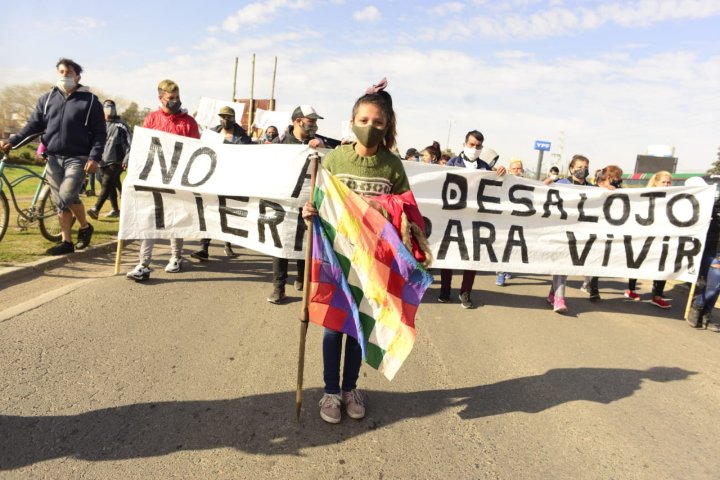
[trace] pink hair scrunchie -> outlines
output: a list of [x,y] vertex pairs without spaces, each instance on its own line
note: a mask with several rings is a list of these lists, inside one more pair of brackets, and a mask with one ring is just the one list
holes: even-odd
[[387,79],[386,77],[383,77],[379,83],[374,85],[373,85],[367,89],[365,93],[368,95],[376,94],[382,91],[386,88],[388,84]]

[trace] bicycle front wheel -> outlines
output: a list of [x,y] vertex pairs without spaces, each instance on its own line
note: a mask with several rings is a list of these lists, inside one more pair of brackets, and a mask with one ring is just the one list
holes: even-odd
[[0,190],[0,241],[2,240],[8,228],[9,222],[9,204],[6,196],[2,190]]
[[39,228],[43,237],[52,242],[59,242],[62,237],[59,218],[57,212],[57,208],[51,196],[50,188],[46,187],[44,191],[41,193],[38,216]]

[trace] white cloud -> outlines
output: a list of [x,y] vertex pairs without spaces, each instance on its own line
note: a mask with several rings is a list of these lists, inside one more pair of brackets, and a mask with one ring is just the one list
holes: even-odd
[[486,14],[476,17],[473,21],[485,36],[503,38],[538,38],[572,34],[599,28],[607,24],[614,24],[626,27],[648,26],[656,23],[674,20],[705,18],[720,14],[720,3],[716,0],[637,0],[632,2],[600,4],[594,8],[582,7],[553,7],[525,15],[504,11],[496,15]]
[[105,21],[91,17],[84,16],[82,17],[75,17],[70,19],[66,22],[63,22],[59,29],[57,26],[51,27],[54,30],[60,29],[66,32],[70,32],[82,34],[101,28],[106,24]]
[[381,14],[379,10],[374,6],[370,5],[363,9],[357,11],[353,14],[353,18],[358,21],[376,21],[381,18]]
[[438,16],[443,16],[458,13],[464,10],[465,6],[463,3],[451,1],[452,2],[448,2],[442,3],[432,8],[430,11],[433,15]]
[[223,29],[230,32],[237,32],[241,26],[262,24],[271,22],[275,17],[277,12],[283,9],[305,9],[310,7],[310,3],[305,0],[266,0],[248,4],[224,20],[222,24]]

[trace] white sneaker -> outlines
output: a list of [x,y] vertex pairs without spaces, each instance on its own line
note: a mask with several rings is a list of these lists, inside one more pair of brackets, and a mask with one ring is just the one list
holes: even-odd
[[169,273],[176,273],[181,271],[182,258],[180,257],[172,257],[168,263],[165,268],[165,271]]
[[126,274],[126,278],[138,281],[143,281],[149,279],[151,270],[147,267],[142,264],[139,264],[131,271]]

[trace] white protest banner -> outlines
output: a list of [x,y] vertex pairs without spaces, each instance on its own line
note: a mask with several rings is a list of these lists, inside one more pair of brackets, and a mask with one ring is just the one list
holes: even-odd
[[300,213],[309,196],[308,156],[315,151],[304,145],[250,145],[210,144],[194,139],[138,127],[135,127],[122,200],[120,228],[118,238],[123,239],[165,238],[210,238],[227,241],[278,257],[303,258],[302,244],[306,227]]
[[260,109],[256,109],[254,120],[254,126],[263,130],[270,126],[275,126],[278,130],[278,132],[282,132],[288,125],[292,123],[291,118],[291,112],[281,111],[269,111]]
[[475,270],[653,279],[676,279],[692,281],[696,278],[714,199],[714,187],[627,188],[610,191],[599,187],[562,184],[545,185],[541,182],[513,176],[499,177],[493,172],[403,162],[421,212],[430,222],[429,240],[435,257],[432,267]]
[[[714,199],[714,187],[680,187],[606,190],[602,188],[552,184],[548,186],[533,180],[469,169],[403,162],[422,215],[427,219],[431,247],[435,260],[432,267],[522,273],[584,275],[627,278],[695,280]],[[315,151],[303,145],[219,145],[136,127],[123,192],[119,238],[210,238],[227,241],[274,256],[302,259],[305,225],[299,213],[309,197],[308,156]]]
[[243,103],[239,103],[209,98],[210,97],[201,97],[195,117],[195,120],[202,129],[208,129],[217,126],[220,122],[218,116],[219,112],[222,107],[227,106],[233,109],[235,113],[236,122],[238,125],[243,117],[245,105]]

